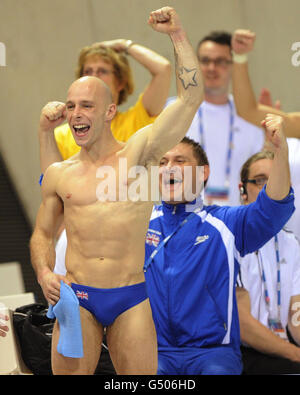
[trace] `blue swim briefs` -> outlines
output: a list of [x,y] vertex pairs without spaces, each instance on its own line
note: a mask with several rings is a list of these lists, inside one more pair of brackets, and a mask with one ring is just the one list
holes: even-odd
[[148,298],[148,295],[146,289],[146,282],[136,284],[117,288],[112,288],[108,289],[104,288],[96,288],[72,283],[71,286],[77,297],[81,306],[93,314],[99,322],[105,327],[111,325],[119,315]]

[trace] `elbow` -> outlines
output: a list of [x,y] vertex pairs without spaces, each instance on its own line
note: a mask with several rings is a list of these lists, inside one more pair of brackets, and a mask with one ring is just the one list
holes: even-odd
[[170,61],[168,59],[164,58],[163,59],[163,60],[161,64],[162,71],[165,73],[170,75],[171,76],[172,71],[172,67]]
[[155,68],[152,69],[154,70],[148,70],[151,72],[152,76],[159,76],[170,79],[171,80],[172,71],[172,67],[170,62],[168,59],[160,57],[158,62],[156,64]]
[[163,80],[165,84],[168,83],[168,87],[169,86],[171,82],[172,72],[172,68],[171,64],[167,59],[163,59],[163,60],[160,64],[159,70],[158,71],[156,75]]
[[40,246],[45,244],[50,245],[54,243],[54,236],[51,234],[43,230],[38,227],[35,227],[35,228],[30,239],[29,244],[30,251],[34,250]]

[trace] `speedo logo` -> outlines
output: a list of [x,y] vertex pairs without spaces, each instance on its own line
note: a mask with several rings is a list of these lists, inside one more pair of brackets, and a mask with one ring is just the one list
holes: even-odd
[[195,241],[194,245],[197,245],[206,241],[209,237],[209,235],[206,235],[202,236],[198,236],[196,239],[196,243]]

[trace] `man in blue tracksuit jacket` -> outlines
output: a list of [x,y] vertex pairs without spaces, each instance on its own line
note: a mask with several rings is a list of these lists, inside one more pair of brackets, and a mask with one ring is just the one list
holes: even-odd
[[[267,184],[261,192],[255,202],[247,206],[230,207],[204,206],[199,198],[194,201],[193,211],[185,199],[181,201],[175,197],[184,185],[183,170],[185,166],[204,165],[204,180],[207,180],[209,171],[206,155],[199,145],[186,138],[163,157],[161,163],[161,169],[170,172],[165,183],[163,174],[160,184],[161,190],[168,189],[169,200],[154,208],[151,218],[146,239],[145,271],[147,287],[157,332],[159,357],[158,374],[240,374],[242,370],[238,314],[235,293],[235,283],[238,270],[238,258],[258,249],[277,233],[289,219],[294,210],[294,196],[290,185],[287,144],[284,136],[281,118],[269,115],[263,125],[270,140],[275,146],[275,161]],[[180,179],[178,169],[182,174]],[[195,175],[192,182],[196,182]]]

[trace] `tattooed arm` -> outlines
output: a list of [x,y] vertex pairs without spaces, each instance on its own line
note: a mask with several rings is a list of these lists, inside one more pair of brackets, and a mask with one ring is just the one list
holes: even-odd
[[165,7],[151,13],[148,23],[155,31],[169,35],[173,44],[175,53],[175,67],[177,86],[177,100],[165,108],[153,124],[145,128],[138,138],[144,135],[146,138],[146,155],[154,156],[159,160],[162,155],[181,141],[186,134],[195,114],[203,99],[203,92],[201,75],[197,59],[193,49],[182,26],[178,15],[174,9],[170,7]]

